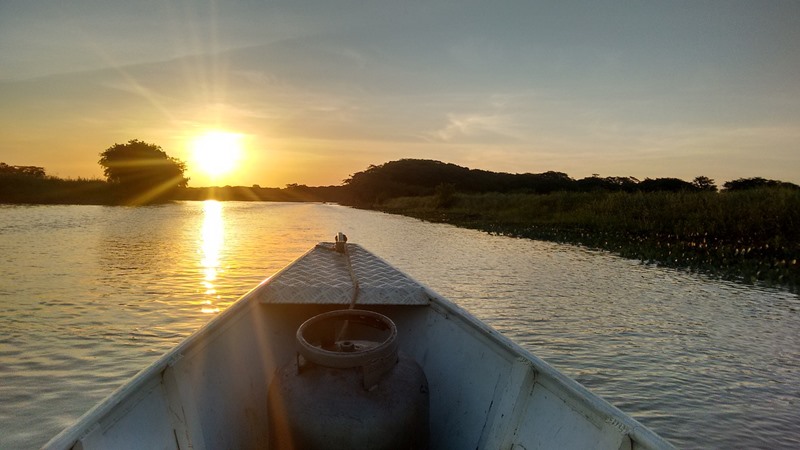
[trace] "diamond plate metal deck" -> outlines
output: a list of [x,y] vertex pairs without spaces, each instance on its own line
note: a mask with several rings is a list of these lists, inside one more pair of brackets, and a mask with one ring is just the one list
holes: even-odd
[[[301,304],[350,304],[354,289],[347,263],[346,255],[332,251],[333,243],[321,243],[313,249],[268,280],[258,291],[259,301],[266,303]],[[356,244],[347,244],[353,270],[359,284],[358,305],[427,305],[430,300],[424,287],[384,261]]]

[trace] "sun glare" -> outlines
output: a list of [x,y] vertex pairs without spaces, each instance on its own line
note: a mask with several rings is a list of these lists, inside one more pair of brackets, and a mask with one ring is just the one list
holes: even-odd
[[216,287],[218,273],[221,269],[221,257],[224,247],[224,231],[223,208],[221,202],[210,200],[204,202],[203,207],[204,217],[201,232],[201,245],[200,249],[201,257],[200,265],[204,274],[202,283],[205,290],[206,297],[202,302],[201,313],[216,313],[220,311],[216,303],[220,300],[220,296],[217,292]]
[[193,162],[197,170],[213,178],[222,176],[236,169],[243,150],[241,146],[242,135],[234,133],[218,131],[210,131],[199,136],[192,142],[192,154]]

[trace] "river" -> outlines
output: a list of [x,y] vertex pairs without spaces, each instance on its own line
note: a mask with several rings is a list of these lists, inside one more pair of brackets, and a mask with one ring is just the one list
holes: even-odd
[[784,290],[738,284],[680,271],[656,267],[575,246],[499,236],[403,217],[324,204],[219,202],[208,201],[141,207],[0,205],[0,449],[37,448],[129,378],[202,325],[260,281],[302,254],[318,241],[329,240],[339,231],[461,306],[682,448],[800,448],[800,298]]

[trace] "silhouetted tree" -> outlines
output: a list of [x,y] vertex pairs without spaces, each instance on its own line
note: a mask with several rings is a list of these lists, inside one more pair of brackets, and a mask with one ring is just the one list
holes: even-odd
[[[432,195],[436,185],[443,182],[454,182],[452,168],[461,169],[467,174],[470,170],[450,164],[435,161],[404,159],[387,163],[377,166],[371,165],[365,170],[354,174],[343,182],[350,197],[349,202],[359,205],[373,205],[390,198],[408,196]],[[458,173],[454,178],[459,178]]]
[[583,192],[600,191],[610,191],[615,192],[617,191],[632,192],[636,190],[639,182],[635,177],[606,177],[602,178],[597,174],[593,174],[593,176],[581,179],[575,182],[578,190]]
[[433,160],[409,159],[402,159],[377,166],[371,165],[365,170],[354,174],[344,182],[346,191],[352,203],[371,205],[387,199],[404,196],[436,195],[436,187],[444,184],[453,186],[458,192],[469,193],[496,192],[513,192],[546,193],[575,190],[575,181],[564,173],[551,171],[539,174],[518,174],[500,173],[468,168]]
[[44,168],[36,166],[14,166],[6,164],[7,163],[0,162],[0,174],[9,174],[26,176],[38,178],[45,178],[46,174]]
[[774,187],[780,187],[796,189],[800,189],[800,186],[792,183],[775,180],[765,179],[761,177],[754,177],[750,178],[742,178],[726,182],[722,185],[726,191],[736,191],[761,188]]
[[676,178],[659,178],[653,179],[647,178],[639,183],[638,186],[639,190],[646,192],[669,191],[667,192],[691,191],[695,191],[698,189],[690,183]]
[[701,191],[705,191],[716,192],[718,189],[716,185],[714,180],[708,177],[704,176],[699,176],[693,179],[691,184],[696,188]]
[[506,179],[508,190],[527,191],[543,194],[561,191],[572,191],[575,187],[575,181],[566,174],[567,173],[552,171],[537,174],[526,173],[521,175],[509,174],[497,174],[502,176]]
[[125,144],[116,144],[102,152],[99,163],[104,169],[104,173],[108,182],[119,186],[124,193],[140,196],[143,203],[166,199],[177,187],[186,187],[189,179],[184,176],[186,168],[185,163],[169,156],[158,145],[146,143],[135,139],[129,141]]

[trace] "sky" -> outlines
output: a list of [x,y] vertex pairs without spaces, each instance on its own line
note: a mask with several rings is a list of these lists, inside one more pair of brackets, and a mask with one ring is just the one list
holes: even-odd
[[[576,179],[594,175],[644,178],[709,176],[719,183],[754,176],[800,183],[800,2],[794,0],[648,1],[474,1],[470,0],[344,1],[72,0],[68,2],[0,0],[0,163],[42,166],[50,176],[102,178],[98,154],[115,144],[137,139],[160,146],[166,153],[187,163],[190,186],[234,185],[282,187],[286,184],[336,185],[366,167],[404,158],[434,159],[473,168],[512,173],[564,172]],[[233,172],[211,175],[196,160],[194,142],[211,131],[230,133],[241,148]]]

